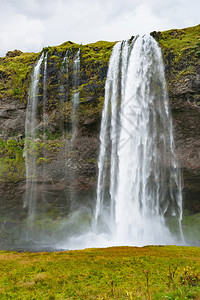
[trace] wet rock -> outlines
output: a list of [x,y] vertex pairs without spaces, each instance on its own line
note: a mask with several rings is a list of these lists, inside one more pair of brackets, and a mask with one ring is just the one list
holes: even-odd
[[1,136],[5,137],[12,136],[23,135],[23,134],[25,130],[25,124],[26,112],[24,108],[15,108],[11,105],[12,106],[7,105],[6,107],[0,107],[0,128]]

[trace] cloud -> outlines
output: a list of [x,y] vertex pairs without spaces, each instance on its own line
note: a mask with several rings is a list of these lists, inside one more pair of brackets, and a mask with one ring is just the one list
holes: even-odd
[[36,19],[43,19],[41,20],[48,18],[54,14],[55,13],[55,9],[57,5],[57,4],[60,0],[53,1],[53,0],[6,0],[7,2],[15,11],[17,13],[25,15],[29,18]]
[[0,13],[0,55],[4,55],[9,50],[19,49],[23,51],[39,51],[43,40],[44,27],[43,23],[39,19],[35,19],[29,18],[25,15],[20,13],[16,13],[12,6],[9,5],[9,3],[6,3]]
[[9,50],[17,48],[23,51],[39,51],[45,46],[57,45],[69,40],[83,44],[100,40],[108,40],[112,41],[130,38],[130,36],[155,30],[165,30],[173,28],[181,28],[189,26],[197,25],[199,21],[199,15],[200,5],[199,0],[132,0],[47,0],[8,0],[1,4],[0,19],[0,55],[4,55]]

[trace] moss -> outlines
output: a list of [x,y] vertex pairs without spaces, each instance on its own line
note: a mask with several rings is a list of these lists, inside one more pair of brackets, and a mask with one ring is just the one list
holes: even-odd
[[166,70],[166,74],[168,82],[175,83],[177,79],[186,75],[195,74],[197,73],[197,70],[200,66],[199,56],[200,44],[200,39],[199,35],[200,31],[200,25],[197,26],[183,29],[160,32],[158,34],[152,33],[152,34],[157,40],[163,52],[164,59]]
[[58,152],[65,146],[65,142],[61,139],[56,139],[54,134],[53,136],[49,135],[49,139],[46,140],[37,138],[36,141],[29,139],[24,139],[19,141],[14,139],[4,140],[0,140],[0,182],[17,182],[25,179],[25,161],[23,156],[24,150],[24,146],[28,155],[31,155],[32,159],[35,159],[37,164],[40,165],[46,164],[51,162],[53,156]]
[[0,162],[1,160],[0,167],[0,181],[7,182],[11,181],[12,182],[16,182],[20,180],[23,180],[25,175],[25,167],[23,155],[23,141],[17,141],[13,139],[11,139],[6,141],[4,140],[0,140]]
[[[99,118],[101,114],[102,100],[104,96],[104,88],[108,65],[108,63],[112,49],[115,43],[113,42],[108,42],[102,41],[96,43],[85,45],[80,45],[70,42],[66,42],[59,46],[53,47],[49,50],[48,61],[48,75],[47,86],[48,104],[47,104],[49,113],[52,114],[55,109],[65,118],[71,119],[72,109],[71,101],[75,92],[79,92],[81,106],[80,104],[79,113],[80,119],[84,122],[86,118],[94,113],[94,117]],[[73,61],[76,54],[80,48],[80,71],[78,75],[79,87],[75,90],[73,86],[74,75],[73,74]],[[65,57],[67,51],[67,56],[68,62],[66,63]]]
[[156,35],[156,33],[152,33],[152,35],[156,38],[160,45],[163,50],[172,50],[175,58],[176,63],[177,62],[183,58],[189,51],[190,55],[192,53],[195,57],[194,56],[195,61],[197,57],[195,52],[199,50],[200,45],[200,25],[196,25],[198,26],[181,29],[173,29],[168,31],[160,32]]
[[[80,103],[85,105],[79,109],[79,115],[82,113],[81,119],[84,124],[86,118],[93,116],[99,118],[101,114],[102,100],[104,96],[104,88],[110,54],[115,43],[102,41],[86,45],[80,45],[68,41],[59,46],[51,47],[47,47],[42,50],[46,53],[48,51],[46,91],[47,89],[47,112],[51,115],[55,109],[64,117],[71,117],[72,105],[63,104],[62,102],[67,103],[71,103],[74,92],[80,92]],[[30,84],[30,80],[31,72],[40,54],[26,53],[18,53],[18,56],[5,57],[0,60],[0,75],[2,79],[0,82],[0,99],[6,99],[19,100],[26,104],[28,96],[28,88]],[[73,88],[73,61],[76,54],[79,49],[81,62],[80,67],[80,71],[78,75],[79,79],[79,88],[75,91]],[[43,82],[44,66],[42,63],[39,93],[39,101],[42,101],[43,89]],[[68,67],[65,61],[66,51],[68,54]],[[39,105],[39,110],[42,114],[42,105]],[[62,111],[66,112],[65,116]]]
[[169,92],[170,97],[172,101],[172,107],[176,107],[179,105],[177,99],[182,93],[182,99],[185,101],[181,101],[183,105],[187,102],[192,102],[197,103],[199,97],[195,97],[196,90],[195,86],[199,84],[198,83],[197,74],[199,73],[200,67],[199,53],[200,49],[200,25],[183,29],[175,29],[167,31],[161,32],[152,32],[151,34],[158,42],[162,50],[165,67],[165,73],[167,81]]
[[15,49],[14,51],[8,51],[6,54],[7,57],[13,57],[21,55],[23,52],[19,50]]
[[26,103],[28,95],[28,91],[30,82],[30,77],[32,69],[36,60],[38,59],[39,55],[35,53],[20,53],[16,56],[7,56],[3,58],[0,58],[0,77],[1,81],[0,90],[0,99],[9,99],[11,98],[15,100],[19,100],[21,102]]

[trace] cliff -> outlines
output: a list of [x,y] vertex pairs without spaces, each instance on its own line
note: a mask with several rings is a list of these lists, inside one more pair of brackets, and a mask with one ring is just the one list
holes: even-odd
[[[45,177],[39,180],[47,185],[44,193],[51,194],[52,203],[57,198],[61,199],[67,185],[78,194],[81,193],[81,201],[94,201],[97,176],[97,163],[99,147],[99,135],[101,115],[104,98],[104,89],[110,54],[115,43],[111,42],[99,42],[87,45],[79,45],[71,42],[67,42],[59,46],[43,48],[43,52],[47,53],[47,68],[46,91],[47,104],[45,114],[45,125],[42,109],[44,64],[42,65],[39,92],[39,99],[38,116],[39,120],[38,133],[34,154],[36,157],[39,168],[46,168],[51,176],[51,183]],[[171,30],[163,32],[152,32],[151,34],[157,41],[162,49],[170,102],[173,118],[176,148],[180,165],[183,175],[184,207],[193,212],[200,212],[200,203],[199,199],[200,191],[199,177],[200,171],[200,25],[195,27],[178,30]],[[16,210],[21,210],[25,191],[25,164],[23,155],[24,145],[26,109],[32,71],[41,53],[23,53],[18,50],[7,52],[6,57],[0,58],[0,186],[1,199],[0,201],[1,217],[3,219],[8,210],[12,211],[11,218],[15,216]],[[75,91],[80,93],[80,103],[77,116],[78,124],[78,131],[73,143],[73,148],[66,154],[65,149],[67,141],[71,139],[72,115],[72,98]],[[73,59],[80,48],[81,58],[79,81],[79,87],[75,90],[73,86]],[[66,52],[68,56],[68,68],[66,72]],[[60,206],[63,200],[58,200]],[[43,156],[44,150],[47,155]]]
[[152,35],[160,45],[162,49],[169,96],[173,119],[175,135],[176,150],[178,155],[179,161],[183,174],[183,185],[184,207],[199,213],[200,207],[200,186],[199,182],[200,170],[200,94],[200,25],[194,27],[178,30],[172,30],[164,32],[153,32]]

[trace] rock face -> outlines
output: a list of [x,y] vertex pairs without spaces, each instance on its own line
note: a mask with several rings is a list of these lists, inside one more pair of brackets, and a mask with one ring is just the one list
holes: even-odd
[[6,105],[1,107],[0,108],[0,121],[1,135],[4,137],[15,136],[18,132],[20,136],[21,135],[24,133],[24,127],[25,121],[26,111],[25,107],[17,108],[15,106],[11,105]]
[[161,46],[164,60],[171,108],[173,117],[175,136],[176,149],[181,167],[183,172],[183,185],[184,207],[194,212],[200,212],[200,183],[199,179],[200,173],[200,103],[200,26],[178,30],[172,30],[164,32],[153,32],[152,34]]
[[[97,178],[97,164],[99,148],[99,135],[101,115],[104,98],[104,89],[109,59],[114,43],[99,42],[85,46],[67,42],[57,47],[50,47],[43,49],[47,56],[46,92],[47,104],[44,118],[42,112],[44,68],[44,62],[42,65],[39,92],[39,101],[38,116],[39,120],[37,146],[37,160],[41,170],[45,166],[50,174],[53,185],[44,178],[46,192],[59,198],[65,192],[68,185],[76,189],[78,193],[82,193],[82,198],[89,198],[94,201]],[[180,165],[183,172],[183,179],[184,207],[193,212],[200,212],[200,185],[199,181],[200,171],[200,25],[192,28],[151,33],[162,49],[174,126],[176,148]],[[1,162],[0,177],[1,182],[0,187],[1,198],[0,202],[1,210],[1,221],[5,217],[8,211],[12,211],[13,215],[20,211],[20,219],[24,213],[22,208],[25,189],[25,168],[23,155],[26,109],[28,94],[33,67],[41,54],[25,53],[15,50],[13,53],[9,52],[6,57],[0,59],[0,158]],[[66,140],[70,140],[72,121],[72,100],[74,91],[73,84],[73,60],[79,48],[81,55],[81,64],[79,78],[80,105],[78,111],[78,130],[73,142],[73,148],[66,154],[65,150]],[[45,149],[49,156],[44,161],[42,154]],[[66,52],[67,54],[68,65],[66,69]],[[69,175],[66,178],[66,168]],[[45,128],[45,137],[43,133]]]

